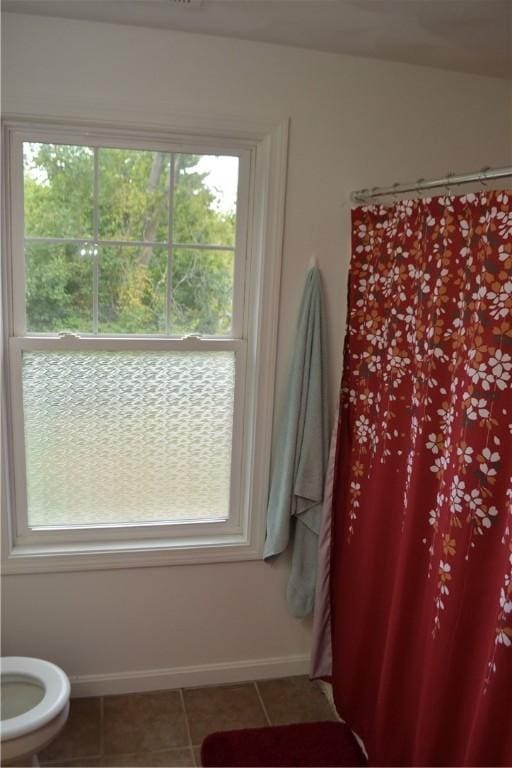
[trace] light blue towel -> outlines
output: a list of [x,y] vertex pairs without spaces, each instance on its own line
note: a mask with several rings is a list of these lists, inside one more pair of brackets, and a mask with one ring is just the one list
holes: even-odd
[[315,266],[308,272],[299,314],[295,345],[288,387],[285,394],[286,402],[276,442],[267,517],[267,532],[264,554],[264,560],[282,553],[293,539],[293,554],[287,593],[289,610],[296,617],[306,617],[313,609],[315,591],[319,529],[329,442],[326,385],[325,335],[320,271]]

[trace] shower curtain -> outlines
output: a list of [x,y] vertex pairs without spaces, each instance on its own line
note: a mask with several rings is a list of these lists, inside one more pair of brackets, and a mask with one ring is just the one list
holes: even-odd
[[331,452],[317,594],[313,675],[331,677],[338,712],[364,741],[373,765],[512,765],[512,192],[486,190],[481,193],[401,201],[392,206],[370,205],[353,210],[348,322],[338,420]]

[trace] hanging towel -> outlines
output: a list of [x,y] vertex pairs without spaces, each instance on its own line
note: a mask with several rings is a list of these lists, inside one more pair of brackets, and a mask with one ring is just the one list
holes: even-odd
[[276,443],[267,517],[267,532],[264,554],[264,560],[283,552],[292,540],[293,546],[291,569],[287,591],[288,606],[291,613],[298,617],[307,616],[313,609],[316,579],[318,543],[329,438],[326,387],[325,335],[320,272],[316,266],[308,272],[299,314],[295,346],[286,397],[286,404]]

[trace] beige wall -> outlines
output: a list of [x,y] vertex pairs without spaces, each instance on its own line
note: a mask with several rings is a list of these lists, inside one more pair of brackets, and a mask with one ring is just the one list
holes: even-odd
[[[44,115],[146,124],[170,124],[174,115],[281,120],[290,117],[290,143],[278,353],[278,392],[282,392],[305,269],[313,251],[317,254],[325,280],[328,311],[333,396],[339,379],[343,333],[348,255],[349,191],[355,188],[507,164],[511,155],[510,85],[504,81],[263,44],[146,29],[12,15],[4,22],[3,113]],[[100,675],[166,668],[197,668],[200,679],[202,665],[220,665],[216,674],[228,677],[230,665],[242,670],[247,660],[258,662],[263,673],[293,671],[310,646],[310,625],[289,618],[285,604],[286,563],[272,567],[258,562],[4,577],[4,654],[36,655],[57,661],[72,675]],[[283,665],[267,664],[268,659],[282,659]]]

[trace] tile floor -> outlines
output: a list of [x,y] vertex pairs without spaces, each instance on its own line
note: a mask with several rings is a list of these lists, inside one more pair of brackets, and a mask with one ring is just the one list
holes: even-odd
[[331,707],[318,685],[309,681],[306,676],[223,686],[77,699],[72,700],[69,720],[60,736],[39,755],[41,766],[120,766],[126,768],[137,766],[200,766],[200,746],[204,737],[213,731],[321,720],[334,720],[335,716]]

